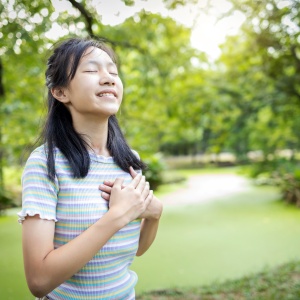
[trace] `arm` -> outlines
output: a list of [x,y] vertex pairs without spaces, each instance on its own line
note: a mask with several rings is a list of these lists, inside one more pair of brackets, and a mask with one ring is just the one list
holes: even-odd
[[126,224],[124,217],[118,215],[112,211],[108,211],[102,218],[76,238],[63,246],[54,250],[53,243],[54,231],[55,225],[54,221],[43,220],[37,215],[33,217],[27,217],[23,223],[23,251],[25,271],[27,282],[30,290],[35,297],[43,297],[73,275],[87,263],[104,244],[108,241],[111,236]]
[[141,217],[145,216],[144,217],[142,221],[140,236],[138,251],[137,251],[136,255],[139,256],[143,255],[149,248],[152,244],[155,239],[157,232],[160,218],[162,213],[163,207],[162,203],[154,196],[150,204],[147,208],[147,209]]
[[153,197],[148,197],[149,191],[144,179],[140,176],[136,178],[125,188],[121,188],[123,180],[117,179],[111,193],[111,199],[108,212],[94,224],[73,240],[57,249],[54,249],[53,242],[55,224],[54,221],[42,220],[37,215],[32,217],[26,217],[23,223],[23,252],[26,278],[30,289],[33,294],[38,297],[42,297],[48,293],[68,279],[86,264],[104,245],[114,234],[128,223],[136,218],[144,211],[151,201]]

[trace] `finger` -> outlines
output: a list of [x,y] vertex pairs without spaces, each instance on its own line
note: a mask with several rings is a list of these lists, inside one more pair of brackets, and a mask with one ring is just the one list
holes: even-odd
[[142,177],[136,188],[136,190],[139,190],[137,191],[142,192],[144,190],[146,183],[146,181],[145,176],[142,176]]
[[[110,187],[113,187],[114,183],[114,181],[106,180],[104,180],[103,184]],[[122,187],[122,189],[126,186],[123,184]]]
[[129,170],[132,177],[133,178],[134,178],[139,174],[133,169],[134,168],[130,166]]
[[116,178],[115,182],[114,183],[113,188],[122,189],[123,184],[124,180],[123,178]]
[[134,178],[133,179],[127,186],[127,187],[131,187],[136,188],[138,185],[142,177],[142,176],[143,175],[139,174]]
[[110,199],[110,194],[103,192],[102,191],[101,195],[103,199],[109,201]]
[[142,198],[145,200],[149,194],[150,190],[150,186],[149,182],[146,182],[145,185],[144,190],[142,192]]
[[150,190],[148,195],[144,202],[145,202],[145,206],[148,207],[151,202],[153,198],[153,190]]
[[104,180],[103,184],[111,187],[114,185],[114,182],[109,180]]
[[99,188],[100,190],[109,194],[111,193],[111,189],[113,189],[111,187],[104,184],[100,184]]

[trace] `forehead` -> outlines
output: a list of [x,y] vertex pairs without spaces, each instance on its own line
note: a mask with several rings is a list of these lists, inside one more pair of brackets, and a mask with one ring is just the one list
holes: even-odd
[[110,63],[114,64],[114,63],[111,57],[103,50],[99,48],[95,47],[89,47],[83,54],[80,61],[80,64],[84,64],[92,62],[105,63]]

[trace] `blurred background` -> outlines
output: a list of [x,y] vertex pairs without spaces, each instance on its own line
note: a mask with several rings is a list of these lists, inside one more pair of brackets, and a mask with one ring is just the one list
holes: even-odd
[[[134,262],[133,267],[139,274],[137,292],[139,299],[300,299],[300,225],[300,165],[300,0],[113,0],[109,1],[91,0],[2,0],[0,6],[0,250],[0,299],[32,299],[26,285],[23,269],[21,246],[21,228],[17,223],[16,213],[21,205],[21,189],[20,180],[23,166],[41,130],[46,109],[45,66],[53,44],[62,39],[72,36],[103,38],[118,54],[121,76],[125,89],[123,103],[118,118],[129,143],[149,166],[146,175],[157,194],[166,205],[156,241],[148,253]],[[229,298],[229,287],[221,284],[227,280],[237,280],[273,268],[281,273],[261,287],[263,281],[256,275],[258,290],[253,291],[242,283],[236,283]],[[209,292],[201,287],[213,283],[215,287]]]

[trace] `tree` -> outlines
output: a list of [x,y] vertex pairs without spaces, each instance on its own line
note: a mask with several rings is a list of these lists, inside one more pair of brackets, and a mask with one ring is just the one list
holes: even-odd
[[227,96],[234,108],[236,115],[231,128],[231,136],[228,140],[227,146],[232,149],[238,154],[245,154],[250,150],[263,150],[266,156],[276,150],[286,148],[299,149],[299,122],[297,116],[299,112],[299,91],[300,87],[299,82],[299,48],[297,40],[299,36],[299,1],[281,1],[230,1],[233,5],[232,10],[241,10],[247,17],[238,35],[227,39],[222,48],[222,55],[219,61],[222,79],[219,85],[220,93]]
[[[45,65],[49,47],[58,38],[51,35],[54,31],[60,37],[73,35],[82,36],[91,36],[97,38],[104,38],[118,52],[121,63],[121,73],[126,73],[125,82],[127,95],[121,118],[130,139],[134,146],[145,152],[158,150],[158,146],[153,143],[153,139],[162,139],[163,129],[167,119],[168,108],[164,103],[170,93],[171,87],[175,83],[169,78],[169,74],[173,73],[173,80],[179,66],[189,64],[188,56],[192,53],[189,43],[189,31],[171,20],[160,16],[142,12],[117,27],[105,26],[101,23],[101,18],[92,1],[80,1],[70,0],[62,3],[67,6],[58,13],[48,0],[35,0],[30,2],[23,0],[10,1],[5,0],[0,3],[1,20],[0,60],[0,121],[0,177],[1,191],[3,191],[3,165],[17,164],[20,157],[26,159],[24,148],[35,143],[37,134],[41,126],[41,120],[45,109],[43,105],[45,95],[44,82]],[[173,8],[179,5],[183,5],[190,1],[165,1],[166,5]],[[145,117],[145,126],[139,129],[135,118]],[[123,1],[127,5],[132,5],[134,1]],[[147,104],[140,99],[151,99]],[[173,65],[176,59],[179,65]],[[147,114],[146,107],[152,113]]]
[[[273,183],[280,186],[287,201],[300,204],[299,189],[299,164],[295,158],[295,153],[299,151],[300,143],[299,134],[300,122],[299,118],[300,108],[300,49],[299,45],[300,27],[300,1],[238,1],[232,0],[233,10],[238,10],[244,13],[247,18],[242,26],[240,34],[227,40],[223,46],[223,53],[219,62],[224,71],[224,80],[220,87],[230,97],[230,101],[234,104],[237,115],[233,125],[232,136],[229,140],[230,146],[237,152],[246,154],[249,150],[262,150],[263,154],[262,161],[253,168],[253,174],[268,173]],[[293,154],[289,157],[282,157],[281,152],[285,149],[290,149]],[[242,141],[244,148],[236,148]]]

